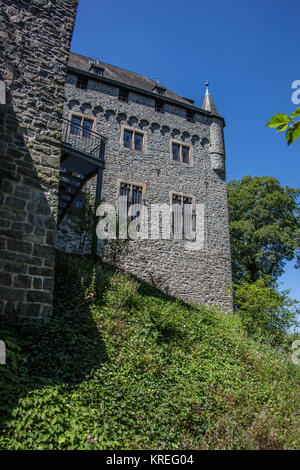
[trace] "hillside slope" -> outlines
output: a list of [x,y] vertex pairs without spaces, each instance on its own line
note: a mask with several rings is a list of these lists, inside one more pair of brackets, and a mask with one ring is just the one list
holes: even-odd
[[98,271],[87,261],[81,261],[66,255],[59,255],[57,264],[55,316],[49,324],[34,330],[24,323],[18,325],[14,322],[0,331],[0,338],[7,342],[8,363],[0,369],[1,404],[0,449],[292,449],[300,447],[299,427],[300,367],[291,364],[289,356],[267,345],[259,344],[246,335],[237,316],[225,315],[204,307],[194,307],[172,299],[150,286],[134,280],[120,272],[108,274]]

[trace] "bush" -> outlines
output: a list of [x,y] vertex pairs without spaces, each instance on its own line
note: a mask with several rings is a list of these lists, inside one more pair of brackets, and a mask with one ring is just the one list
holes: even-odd
[[122,274],[121,272],[117,272],[108,279],[108,286],[104,286],[105,292],[104,297],[104,301],[110,308],[118,310],[127,310],[136,305],[138,301],[138,283],[132,279],[131,275]]
[[296,325],[297,307],[298,302],[289,298],[288,291],[278,292],[274,287],[270,287],[268,278],[262,278],[254,282],[242,281],[236,284],[234,289],[235,303],[238,313],[242,319],[242,323],[248,333],[255,336],[260,336],[271,339],[271,341],[276,342],[282,341],[284,332],[290,328]]
[[[0,394],[1,398],[0,405],[0,414],[5,415],[10,409],[10,404],[15,400],[16,400],[20,392],[20,388],[26,391],[27,381],[28,383],[27,360],[23,353],[21,346],[20,346],[17,338],[9,331],[0,329],[0,338],[5,340],[6,348],[6,365],[0,365]],[[22,386],[19,386],[21,382]]]
[[10,387],[5,410],[0,408],[0,449],[57,449],[61,450],[82,449],[116,450],[155,449],[296,449],[300,447],[298,410],[300,385],[299,369],[281,349],[255,340],[247,334],[238,315],[223,315],[210,308],[191,306],[158,293],[149,286],[138,293],[138,284],[128,275],[120,273],[109,273],[96,268],[86,260],[59,256],[57,267],[54,316],[48,324],[29,330],[17,328],[13,325],[0,333],[0,338],[12,340],[8,352],[11,358],[1,373],[3,389]]

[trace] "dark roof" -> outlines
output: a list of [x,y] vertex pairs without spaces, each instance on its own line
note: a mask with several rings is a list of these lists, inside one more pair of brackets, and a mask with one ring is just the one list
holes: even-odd
[[167,89],[159,83],[157,81],[155,85],[153,88],[153,90],[158,89],[156,90],[164,91],[164,93]]
[[96,65],[105,69],[104,77],[133,87],[139,88],[148,92],[153,92],[155,87],[159,87],[165,90],[165,97],[175,100],[183,104],[191,105],[191,100],[181,97],[154,81],[142,75],[99,61],[98,61],[97,65],[95,59],[88,58],[84,56],[73,53],[70,53],[68,66],[77,69],[87,72],[91,72],[91,66],[90,62],[92,62]]

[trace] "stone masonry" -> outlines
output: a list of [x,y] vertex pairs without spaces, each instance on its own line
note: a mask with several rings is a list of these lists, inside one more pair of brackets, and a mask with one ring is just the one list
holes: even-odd
[[[94,76],[89,70],[89,65],[93,60],[71,54],[66,84],[66,102],[63,115],[70,120],[74,116],[84,116],[94,121],[94,130],[104,135],[107,139],[101,198],[110,203],[117,204],[119,185],[121,181],[131,182],[142,185],[145,189],[143,201],[146,207],[153,203],[170,204],[171,191],[193,196],[196,203],[204,203],[204,248],[197,251],[186,251],[185,240],[156,240],[132,241],[129,245],[129,252],[122,261],[122,267],[159,288],[186,301],[219,306],[232,311],[232,302],[227,290],[231,279],[231,264],[225,171],[225,156],[223,132],[224,121],[214,108],[196,108],[191,101],[174,95],[172,99],[159,96],[163,103],[163,112],[158,112],[154,105],[157,99],[155,92],[139,92],[138,87],[128,86],[128,81],[123,84],[108,78],[113,72],[107,64],[99,63],[104,70],[103,78]],[[143,132],[145,145],[143,151],[132,150],[124,147],[121,134],[124,128]],[[174,161],[170,156],[170,143],[174,140],[190,146],[192,154],[192,164],[188,165]],[[87,89],[80,89],[76,86],[79,74],[84,72],[88,79]],[[58,236],[58,249],[69,249],[64,244],[64,226],[62,222]],[[121,85],[129,90],[128,102],[119,101],[119,92]],[[193,111],[193,120],[187,119],[187,110]],[[121,76],[127,71],[120,71]],[[132,80],[139,80],[134,76]]]
[[5,88],[5,96],[0,105],[0,241],[0,314],[25,316],[29,318],[46,319],[51,315],[53,295],[58,186],[61,150],[62,111],[64,98],[64,87],[66,68],[78,0],[2,0],[0,6],[0,28],[1,46],[0,77],[1,89]]

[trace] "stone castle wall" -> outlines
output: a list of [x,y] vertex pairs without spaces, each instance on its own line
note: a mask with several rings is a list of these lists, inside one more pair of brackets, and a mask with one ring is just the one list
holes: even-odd
[[[205,235],[204,248],[197,251],[186,251],[184,240],[162,240],[132,241],[129,245],[129,251],[122,263],[122,267],[171,294],[190,302],[218,305],[231,311],[232,305],[227,292],[228,283],[231,279],[231,267],[226,187],[224,169],[224,157],[223,124],[221,119],[195,114],[193,123],[186,120],[185,111],[175,105],[165,104],[163,115],[155,111],[155,100],[133,93],[129,93],[129,103],[118,101],[118,88],[95,80],[89,80],[87,91],[76,88],[76,76],[70,73],[67,78],[66,91],[67,102],[64,111],[65,117],[69,118],[72,113],[80,113],[95,118],[96,122],[95,130],[108,138],[105,157],[105,169],[103,174],[102,197],[106,202],[116,203],[118,194],[118,181],[123,180],[145,185],[145,206],[154,203],[170,203],[170,192],[173,191],[195,196],[195,202],[204,204],[205,217],[204,222]],[[146,132],[146,152],[140,152],[123,148],[121,141],[121,130],[123,125]],[[192,145],[193,165],[189,166],[172,161],[170,157],[170,142],[171,138]],[[62,244],[64,239],[59,235]]]
[[6,87],[6,104],[0,104],[0,291],[0,314],[19,315],[37,319],[46,318],[51,315],[52,309],[54,270],[54,256],[58,194],[58,185],[61,150],[62,109],[64,98],[64,87],[66,68],[78,0],[2,0],[0,6],[0,31],[1,43],[0,80],[4,82]]

